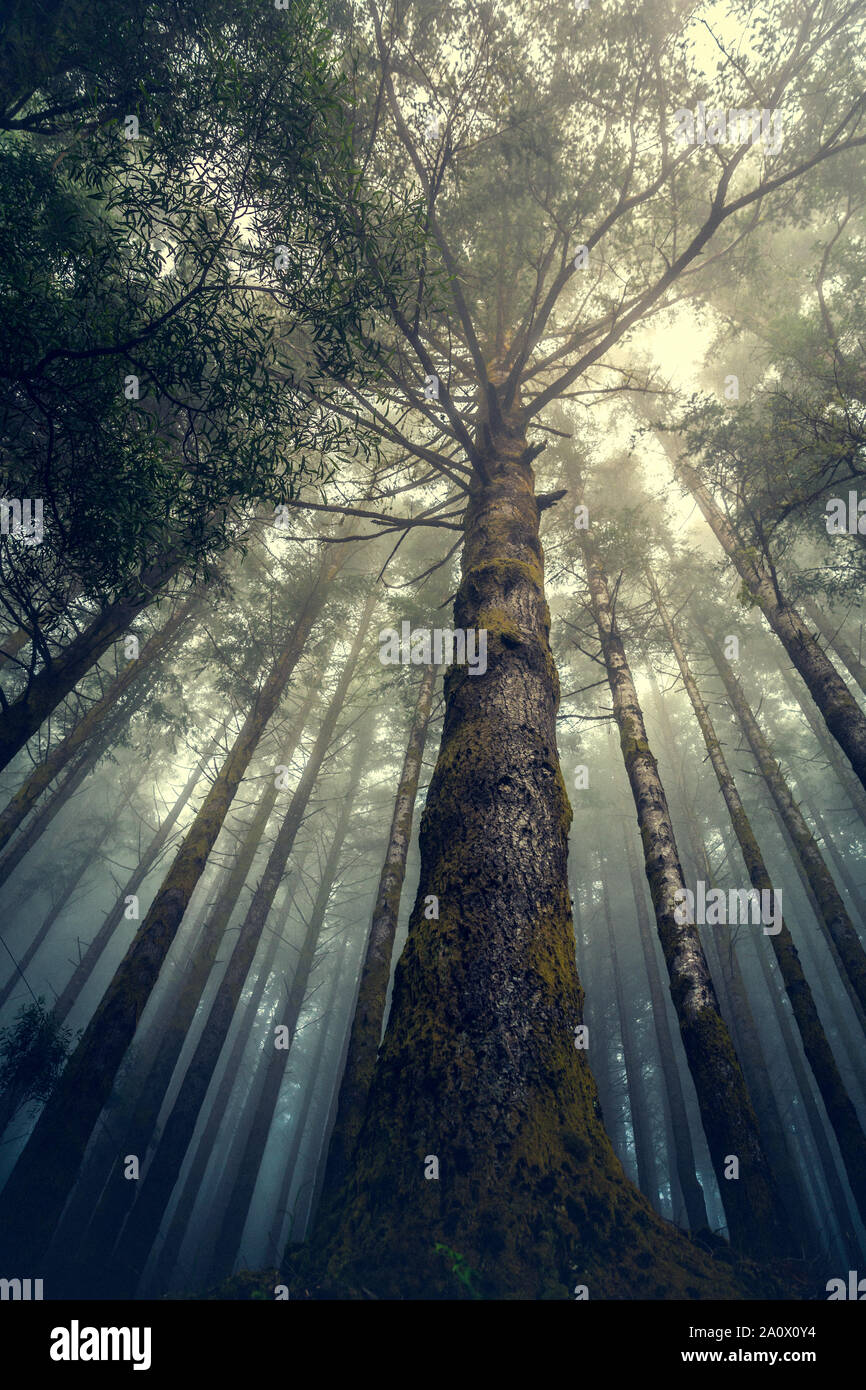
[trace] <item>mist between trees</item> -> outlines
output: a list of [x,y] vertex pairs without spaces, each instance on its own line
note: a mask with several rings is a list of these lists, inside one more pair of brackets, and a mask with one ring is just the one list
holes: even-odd
[[1,21],[0,522],[0,1277],[43,1281],[44,1297],[269,1299],[821,1299],[851,1295],[866,1261],[866,674],[861,607],[866,491],[864,0],[687,6],[584,0],[577,4],[178,3],[10,9]]

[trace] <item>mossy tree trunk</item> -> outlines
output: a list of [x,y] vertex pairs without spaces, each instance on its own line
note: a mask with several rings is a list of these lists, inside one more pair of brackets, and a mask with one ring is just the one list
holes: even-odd
[[[787,1252],[792,1242],[779,1217],[778,1193],[760,1139],[756,1118],[729,1032],[722,1018],[696,925],[678,921],[677,901],[684,902],[685,883],[664,788],[647,737],[643,715],[619,630],[602,557],[589,532],[580,530],[578,536],[584,556],[591,607],[601,643],[625,765],[637,813],[644,849],[645,867],[683,1043],[696,1090],[704,1130],[726,1212],[732,1244],[759,1257]],[[739,1177],[732,1177],[731,1157],[738,1159]]]
[[657,1214],[625,1176],[596,1115],[596,1091],[585,1052],[574,1045],[584,1003],[576,969],[566,862],[570,810],[556,747],[557,676],[551,655],[533,471],[518,410],[500,424],[480,423],[483,471],[467,507],[461,581],[454,608],[457,628],[487,631],[487,670],[481,675],[453,666],[445,677],[446,711],[441,745],[420,828],[421,876],[406,945],[395,972],[392,1005],[364,1121],[339,1201],[332,1204],[308,1252],[286,1251],[286,1279],[294,1296],[311,1285],[347,1298],[362,1287],[387,1298],[471,1297],[473,1290],[495,1297],[568,1298],[576,1281],[587,1286],[590,1297],[709,1296],[731,1286],[730,1278]]
[[340,1086],[335,1123],[327,1155],[320,1208],[325,1209],[341,1187],[362,1124],[382,1032],[393,949],[416,800],[437,669],[431,664],[425,671],[421,681],[397,791],[385,857],[379,881],[349,1041],[346,1063]]

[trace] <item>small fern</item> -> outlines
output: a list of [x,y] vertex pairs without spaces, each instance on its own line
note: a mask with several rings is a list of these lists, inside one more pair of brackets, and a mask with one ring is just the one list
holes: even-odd
[[469,1266],[464,1255],[437,1241],[434,1247],[435,1252],[443,1255],[451,1260],[451,1271],[468,1290],[471,1296],[476,1299],[481,1299],[482,1295],[473,1285],[472,1280],[478,1277],[476,1271]]

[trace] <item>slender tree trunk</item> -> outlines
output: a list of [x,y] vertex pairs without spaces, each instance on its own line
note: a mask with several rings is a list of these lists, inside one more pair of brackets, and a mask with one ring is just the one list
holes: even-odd
[[133,942],[64,1071],[0,1197],[0,1254],[10,1267],[41,1259],[76,1175],[91,1133],[110,1092],[120,1065],[228,810],[264,729],[277,706],[324,601],[323,583],[340,569],[340,556],[323,560],[319,578],[309,594],[287,642],[258,693],[231,750],[194,821]]
[[381,1037],[407,857],[412,835],[412,825],[437,669],[430,664],[421,681],[396,796],[385,858],[380,877],[350,1036],[345,1070],[341,1081],[335,1122],[326,1160],[321,1209],[339,1193],[362,1124]]
[[[814,1149],[821,1167],[834,1217],[846,1249],[852,1259],[856,1259],[860,1247],[854,1233],[852,1210],[854,1203],[847,1200],[836,1159],[829,1142],[829,1127],[823,1106],[820,1110],[813,1093],[814,1086],[804,1065],[802,1045],[791,1024],[792,1010],[783,1003],[785,988],[778,965],[766,952],[756,952],[758,961],[794,1076]],[[720,830],[729,863],[735,862],[738,851],[734,846],[733,832],[722,826]]]
[[[0,1009],[2,1009],[19,981],[25,979],[24,973],[57,919],[64,912],[76,887],[98,857],[113,825],[107,824],[86,854],[81,857],[72,873],[64,885],[62,894],[44,919],[32,942],[16,965],[12,975],[0,994]],[[0,1092],[0,1136],[17,1108],[18,1101],[9,1109],[11,1094]]]
[[843,757],[837,745],[827,734],[826,726],[817,714],[813,704],[803,697],[799,685],[783,667],[781,673],[786,686],[802,712],[832,770],[835,774],[841,788],[845,795],[851,803],[864,829],[866,829],[866,793],[858,780],[854,777],[850,766]]
[[213,739],[191,774],[168,814],[153,837],[147,849],[119,895],[118,901],[108,914],[54,1005],[52,1011],[59,1022],[63,1022],[75,1005],[92,972],[125,915],[127,898],[135,895],[151,870],[199,781],[204,768],[219,745],[219,735]]
[[777,579],[755,549],[742,543],[727,518],[691,466],[682,460],[674,466],[693,495],[711,528],[804,681],[829,730],[848,758],[857,777],[866,787],[866,719],[844,681],[795,606],[781,595]]
[[157,1258],[149,1285],[161,1294],[168,1289],[208,1167],[220,1129],[237,1083],[239,1067],[266,988],[279,943],[279,934],[274,932],[267,943],[262,964],[243,1009],[232,1045],[204,1127]]
[[[825,849],[836,868],[840,880],[847,891],[856,917],[863,923],[863,915],[859,908],[860,896],[863,890],[855,881],[844,856],[839,850],[833,835],[824,816],[811,796],[804,796],[803,801],[817,829]],[[862,945],[863,935],[862,928],[858,933]]]
[[[754,1017],[737,955],[735,934],[728,925],[708,934],[713,949],[708,953],[714,978],[723,988],[730,1026],[754,1103],[763,1144],[772,1167],[784,1206],[788,1226],[802,1255],[814,1255],[818,1247],[817,1232],[810,1220],[808,1198],[803,1188],[795,1156],[789,1152],[790,1133],[783,1122],[770,1077],[771,1073]],[[718,888],[704,843],[695,828],[697,821],[689,821],[693,858],[699,876],[703,877],[708,889]]]
[[835,1158],[830,1145],[823,1112],[819,1111],[801,1055],[801,1047],[791,1025],[791,1015],[782,1002],[778,977],[774,975],[767,952],[757,952],[759,963],[800,1095],[809,1129],[821,1166],[835,1218],[852,1268],[859,1255],[859,1245]]
[[688,1223],[693,1232],[709,1230],[709,1221],[702,1187],[697,1177],[695,1158],[687,1111],[654,948],[645,897],[632,838],[624,826],[624,842],[641,943],[649,985],[655,1031],[672,1123],[676,1171],[685,1206]]
[[614,927],[611,914],[607,872],[608,860],[599,853],[599,871],[603,887],[603,909],[623,1051],[628,1099],[631,1118],[639,1186],[654,1206],[658,1196],[658,1187],[650,1138],[650,1126],[645,1094],[643,1073],[635,1044],[629,1001],[625,998]]
[[[583,1017],[589,1029],[589,1043],[592,1059],[593,1075],[596,1085],[595,1113],[605,1129],[617,1156],[625,1152],[625,1131],[618,1082],[614,1070],[614,1045],[613,1030],[608,1020],[610,993],[602,973],[597,940],[591,952],[588,947],[593,938],[592,930],[602,906],[593,902],[594,873],[589,871],[589,901],[590,923],[587,931],[586,978],[594,982],[590,993],[586,996]],[[604,956],[605,967],[609,964]]]
[[[69,605],[81,594],[81,584],[76,579],[68,588],[62,599],[56,598],[40,610],[29,606],[26,617],[31,626],[20,625],[0,641],[0,670],[15,659],[20,651],[32,641],[34,632],[39,631],[46,619],[50,620],[57,617],[60,613],[68,611]],[[15,663],[20,668],[23,663]]]
[[[123,1143],[112,1157],[112,1171],[88,1230],[89,1264],[95,1268],[106,1266],[126,1215],[136,1196],[135,1184],[123,1178],[123,1155],[133,1152],[143,1160],[156,1127],[158,1117],[176,1067],[234,911],[247,880],[279,793],[274,776],[265,779],[255,812],[244,831],[233,866],[222,885],[188,965],[170,1018],[166,1021],[154,1060],[141,1084],[136,1087],[133,1103],[123,1120]],[[315,696],[313,685],[294,720],[284,756],[291,760],[298,746]]]
[[[735,948],[736,936],[729,925],[720,925],[702,934],[712,977],[720,999],[723,1016],[728,1023],[755,1107],[762,1141],[783,1200],[788,1227],[802,1252],[804,1234],[808,1237],[807,1248],[816,1250],[815,1231],[808,1220],[808,1200],[801,1183],[797,1164],[789,1152],[789,1132],[783,1123],[774,1092],[768,1081],[769,1073],[759,1032],[756,1025]],[[709,889],[715,889],[717,884],[699,827],[697,807],[688,792],[680,759],[676,774],[676,783],[689,850],[687,866],[690,882],[702,878]],[[655,678],[651,675],[654,699],[668,755],[672,763],[675,759],[676,739],[665,704]],[[659,600],[657,589],[652,595]]]
[[47,914],[23,955],[17,962],[12,975],[0,993],[0,1010],[4,1007],[15,986],[24,977],[24,973],[49,934],[54,924],[63,913],[73,892],[97,858],[110,832],[115,828],[113,824],[106,823],[105,827],[91,847],[78,861],[75,868],[64,886],[63,892],[57,902]]
[[[769,936],[809,1064],[812,1070],[840,1148],[853,1192],[862,1216],[866,1217],[866,1139],[830,1048],[811,990],[803,972],[797,951],[783,917],[779,932]],[[773,891],[771,880],[708,712],[693,676],[678,634],[654,581],[650,578],[654,598],[673,649],[740,847],[751,886],[761,894]],[[719,663],[727,664],[712,639],[706,639],[724,680],[725,674]],[[724,681],[732,699],[742,700],[738,681],[731,685]],[[752,738],[744,721],[743,725],[751,744]],[[757,745],[752,746],[758,758]]]
[[774,802],[790,836],[816,899],[824,932],[835,948],[845,974],[861,1007],[866,1010],[866,955],[831,873],[757,722],[740,683],[713,637],[702,627],[702,635],[725,687],[726,692]]
[[19,627],[4,638],[0,644],[0,669],[15,658],[18,654],[31,640],[32,634],[23,627]]
[[574,1028],[581,1023],[583,998],[576,969],[566,864],[570,811],[555,744],[558,682],[551,654],[531,457],[517,405],[504,423],[486,421],[484,401],[496,392],[492,383],[478,410],[484,474],[467,503],[462,578],[455,604],[456,629],[486,632],[486,671],[452,667],[446,678],[446,711],[441,747],[420,827],[420,883],[405,949],[396,967],[391,1008],[363,1123],[339,1201],[333,1204],[310,1252],[288,1251],[285,1280],[293,1293],[314,1286],[343,1292],[363,1287],[383,1297],[470,1297],[451,1271],[455,1250],[492,1296],[569,1298],[577,1278],[596,1296],[672,1296],[676,1288],[716,1294],[726,1281],[720,1269],[661,1219],[625,1176],[596,1115],[596,1091],[584,1052],[575,1047]]
[[4,884],[58,814],[75,794],[106,751],[121,728],[126,725],[147,698],[149,686],[146,681],[140,688],[133,691],[111,717],[107,718],[59,781],[56,789],[52,791],[0,858],[0,885]]
[[[159,1004],[151,1012],[146,1030],[135,1038],[135,1056],[126,1058],[133,1063],[121,1069],[114,1087],[121,1103],[108,1125],[97,1126],[98,1134],[88,1151],[84,1166],[52,1239],[45,1263],[54,1277],[56,1263],[66,1264],[62,1252],[74,1251],[77,1269],[90,1264],[98,1265],[105,1257],[104,1243],[92,1262],[90,1248],[85,1243],[85,1234],[103,1211],[101,1200],[118,1156],[118,1135],[125,1135],[133,1097],[137,1100],[149,1076],[165,1034],[169,1031],[182,993],[183,976],[190,966],[211,908],[209,903],[195,904],[195,894],[186,913],[173,949],[174,977],[161,982]],[[231,870],[226,867],[217,880],[217,894],[228,878]],[[112,1245],[117,1228],[116,1223],[112,1229]],[[143,1156],[143,1151],[136,1150],[137,1156]]]
[[[788,859],[795,869],[819,934],[827,948],[827,956],[822,953],[811,930],[806,926],[801,932],[799,949],[805,961],[804,972],[819,984],[826,1001],[827,1031],[835,1035],[838,1048],[849,1060],[852,1066],[860,1060],[862,1048],[858,1041],[859,1033],[852,1027],[839,986],[840,981],[855,1018],[855,1028],[866,1028],[866,1018],[833,943],[826,936],[819,903],[783,818],[762,779],[760,784]],[[863,1083],[858,1080],[862,1101],[866,1103]]]
[[113,642],[126,633],[133,620],[183,568],[184,558],[168,557],[142,571],[140,586],[132,596],[117,600],[102,610],[82,633],[78,634],[52,661],[28,682],[27,689],[0,715],[0,770],[8,765],[52,711],[74,688],[82,677],[99,659]]
[[[320,1087],[322,1099],[320,1112],[322,1119],[320,1124],[316,1114],[310,1126],[310,1163],[311,1179],[299,1186],[292,1216],[291,1234],[301,1241],[310,1227],[321,1198],[324,1163],[327,1153],[327,1146],[335,1117],[338,1094],[339,1079],[344,1068],[354,1001],[354,996],[347,1009],[341,1010],[330,1031],[334,1034],[329,1065],[325,1072],[325,1079],[330,1084]],[[329,1010],[335,1005],[350,946],[347,938],[334,972],[334,983],[325,1009]]]
[[[758,1257],[786,1251],[790,1241],[779,1218],[779,1203],[772,1175],[761,1145],[757,1123],[736,1053],[720,1011],[696,925],[676,920],[684,915],[675,904],[684,901],[685,883],[665,792],[648,742],[641,707],[618,628],[603,563],[596,545],[586,532],[578,532],[585,559],[591,604],[600,639],[625,763],[645,850],[645,866],[685,1050],[694,1082],[709,1150],[726,1211],[732,1243]],[[739,1179],[727,1177],[731,1155],[739,1159]]]
[[863,694],[866,694],[866,665],[842,636],[839,625],[828,621],[827,617],[810,598],[804,596],[801,601],[803,610],[841,661]]
[[260,882],[255,891],[230,958],[179,1091],[119,1241],[117,1278],[131,1293],[144,1268],[181,1167],[249,969],[321,767],[332,739],[366,636],[377,599],[374,591],[370,597],[308,760],[279,831]]
[[367,752],[366,727],[361,727],[335,830],[328,852],[285,1004],[278,1012],[277,1022],[288,1029],[289,1048],[275,1048],[273,1034],[269,1038],[270,1051],[263,1090],[249,1123],[241,1125],[247,1136],[232,1192],[224,1214],[213,1255],[214,1277],[230,1273],[240,1243],[294,1039],[303,1003],[316,960],[316,955],[352,814]]
[[[282,1251],[281,1238],[301,1144],[305,1135],[312,1100],[318,1092],[318,1084],[324,1056],[331,1037],[331,1031],[327,1024],[327,1019],[334,1006],[339,990],[340,972],[335,970],[332,987],[319,1024],[317,1039],[303,1091],[299,1110],[292,1123],[290,1143],[282,1166],[283,1174],[268,1235],[269,1253],[278,1265]],[[289,1240],[295,1227],[295,1212],[291,1212],[289,1223]]]
[[137,660],[129,662],[125,669],[110,682],[103,695],[93,703],[71,731],[51,748],[44,759],[30,774],[0,814],[0,849],[4,848],[42,793],[90,738],[108,713],[115,710],[118,701],[132,684],[169,647],[198,604],[198,595],[183,602],[168,620],[144,645]]

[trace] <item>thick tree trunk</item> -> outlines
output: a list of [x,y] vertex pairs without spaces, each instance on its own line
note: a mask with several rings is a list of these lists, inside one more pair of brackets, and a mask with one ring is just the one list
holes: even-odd
[[288,1250],[286,1280],[294,1295],[313,1285],[345,1297],[362,1287],[384,1297],[471,1297],[471,1290],[451,1272],[456,1256],[484,1292],[507,1297],[570,1297],[576,1280],[588,1286],[591,1298],[717,1294],[730,1278],[662,1220],[624,1175],[597,1118],[595,1088],[584,1052],[575,1047],[574,1031],[582,1016],[566,869],[569,806],[556,750],[557,677],[551,655],[531,457],[517,412],[502,430],[480,423],[484,473],[467,506],[462,579],[454,607],[457,628],[487,632],[487,668],[483,675],[454,666],[446,678],[446,714],[440,752],[420,826],[421,878],[406,945],[395,972],[391,1009],[362,1127],[339,1202],[333,1204],[310,1253]]
[[[315,583],[295,623],[290,636],[258,694],[237,737],[147,915],[79,1043],[0,1196],[0,1256],[9,1267],[29,1266],[43,1255],[74,1180],[95,1123],[111,1091],[118,1070],[225,817],[263,731],[278,704],[324,600],[324,585]],[[320,579],[325,581],[339,570],[341,559],[323,561]]]
[[213,1255],[214,1278],[229,1274],[239,1246],[290,1054],[304,1000],[316,961],[316,955],[352,814],[368,748],[366,726],[362,725],[342,799],[340,811],[309,918],[286,1001],[275,1017],[275,1022],[288,1028],[289,1049],[273,1047],[273,1033],[268,1042],[271,1054],[267,1062],[264,1086],[248,1125],[241,1124],[247,1136],[231,1195],[222,1220]]
[[382,1033],[392,956],[415,806],[437,669],[431,663],[421,681],[395,801],[386,853],[377,891],[350,1037],[345,1069],[341,1081],[335,1123],[327,1155],[320,1209],[324,1209],[340,1190],[362,1124]]
[[[862,1216],[866,1217],[866,1139],[830,1048],[811,990],[803,972],[797,951],[783,917],[780,930],[768,938],[776,957],[806,1055],[820,1092],[840,1148],[853,1192]],[[706,707],[691,671],[681,641],[654,580],[649,578],[654,598],[676,658],[740,847],[750,883],[759,893],[772,892],[773,886],[763,858]],[[728,689],[728,681],[718,662],[728,666],[712,639],[706,639]],[[729,686],[729,694],[739,702],[743,700],[737,680],[729,673],[736,686]],[[752,739],[744,722],[743,726],[751,743]],[[770,756],[767,749],[761,756]]]
[[815,896],[825,934],[835,948],[845,974],[861,1007],[866,1010],[866,955],[831,873],[759,726],[739,681],[715,640],[705,629],[701,628],[702,635],[725,687],[726,692],[778,811],[793,842],[795,850]]
[[625,850],[648,981],[656,1036],[666,1093],[669,1104],[677,1175],[685,1206],[688,1223],[693,1232],[709,1230],[709,1222],[703,1190],[698,1179],[693,1145],[683,1090],[674,1048],[651,931],[649,915],[632,837],[624,826]]
[[193,596],[182,603],[168,620],[144,645],[137,660],[130,661],[123,671],[110,682],[102,696],[94,702],[68,735],[52,746],[43,761],[36,766],[0,814],[0,851],[4,848],[42,793],[92,736],[108,713],[114,711],[125,692],[171,644],[198,604],[198,596]]
[[[779,1203],[772,1174],[762,1148],[756,1119],[730,1035],[720,1013],[704,952],[694,923],[676,921],[684,913],[675,905],[684,901],[685,883],[665,793],[647,737],[642,712],[618,627],[601,556],[588,532],[580,532],[592,609],[600,639],[624,759],[643,839],[646,871],[679,1024],[698,1099],[705,1135],[725,1208],[732,1244],[759,1257],[786,1251],[791,1241],[779,1218]],[[731,1155],[739,1160],[739,1178],[727,1177]]]
[[866,718],[845,683],[795,606],[781,596],[776,577],[753,547],[744,545],[694,469],[683,460],[673,465],[695,498],[708,523],[803,679],[829,730],[847,756],[856,775],[866,788]]
[[332,739],[369,627],[377,597],[374,591],[369,597],[348,656],[309,757],[271,851],[261,880],[255,891],[199,1039],[176,1098],[118,1244],[116,1278],[131,1294],[143,1271],[181,1167],[264,926],[283,875],[323,761]]

